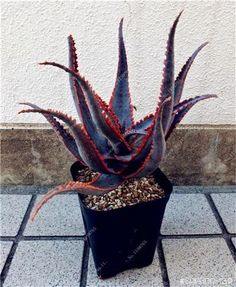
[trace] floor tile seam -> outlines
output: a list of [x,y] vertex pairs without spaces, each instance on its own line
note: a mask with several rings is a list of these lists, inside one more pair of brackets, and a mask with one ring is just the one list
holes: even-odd
[[162,239],[159,239],[157,246],[158,260],[159,260],[161,275],[162,279],[163,287],[170,287],[169,277],[167,267],[164,251],[162,241]]
[[16,237],[15,235],[15,240],[12,245],[10,251],[8,255],[1,273],[1,285],[3,285],[7,277],[8,273],[10,269],[11,264],[15,254],[18,246],[19,240],[24,231],[34,204],[36,200],[37,196],[36,195],[32,195],[30,200],[27,206],[25,213],[23,217],[19,228]]

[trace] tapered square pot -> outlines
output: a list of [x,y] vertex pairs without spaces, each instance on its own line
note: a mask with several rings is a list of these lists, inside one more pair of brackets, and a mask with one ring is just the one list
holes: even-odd
[[[153,174],[157,182],[167,195],[163,198],[150,201],[108,211],[98,211],[88,208],[83,201],[83,196],[79,195],[79,200],[85,227],[88,243],[91,248],[98,276],[103,279],[114,276],[118,273],[131,268],[140,268],[148,265],[152,263],[163,217],[166,206],[172,191],[172,184],[159,168]],[[76,162],[71,166],[71,175],[75,181],[79,169],[81,169],[80,163]]]

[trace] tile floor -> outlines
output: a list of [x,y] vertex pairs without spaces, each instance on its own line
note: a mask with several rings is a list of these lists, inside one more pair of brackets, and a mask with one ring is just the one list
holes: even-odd
[[0,242],[1,255],[0,259],[1,277],[1,286],[8,287],[49,287],[53,286],[74,287],[79,286],[102,287],[147,287],[232,287],[236,287],[236,271],[235,267],[236,253],[236,191],[234,187],[175,187],[174,191],[168,204],[161,230],[161,234],[153,264],[142,269],[135,269],[124,272],[111,279],[101,280],[97,277],[92,257],[86,242],[78,201],[76,194],[61,195],[48,202],[47,206],[43,208],[33,224],[28,219],[34,204],[42,195],[36,195],[44,192],[45,188],[19,186],[2,188],[0,197],[1,207],[0,211],[1,217]]

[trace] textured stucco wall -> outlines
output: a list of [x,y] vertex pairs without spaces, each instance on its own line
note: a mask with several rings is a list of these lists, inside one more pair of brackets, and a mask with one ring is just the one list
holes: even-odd
[[235,14],[234,1],[136,1],[103,2],[57,1],[26,2],[20,1],[4,1],[2,5],[2,83],[1,96],[2,122],[9,123],[26,123],[45,122],[39,115],[16,115],[19,109],[18,102],[29,101],[46,108],[51,107],[76,115],[71,98],[68,82],[68,76],[61,71],[51,67],[40,67],[36,63],[45,60],[52,60],[67,64],[67,35],[73,34],[77,43],[81,71],[91,83],[96,91],[107,101],[113,89],[117,65],[117,29],[120,18],[125,16],[124,31],[129,63],[130,77],[130,87],[133,97],[133,102],[137,108],[136,118],[154,110],[159,91],[167,36],[170,27],[177,14],[185,8],[177,30],[176,41],[176,72],[180,69],[190,54],[202,43],[209,39],[210,44],[203,50],[196,60],[187,79],[183,97],[185,98],[207,93],[218,93],[219,99],[206,101],[198,104],[185,119],[183,123],[233,124],[235,120],[234,58],[235,26],[234,28]]

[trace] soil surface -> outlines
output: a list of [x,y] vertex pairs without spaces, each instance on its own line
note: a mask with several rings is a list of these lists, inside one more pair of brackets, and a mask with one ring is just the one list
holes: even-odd
[[[94,210],[110,210],[132,205],[139,203],[161,198],[165,196],[165,192],[155,181],[154,176],[151,176],[138,179],[133,178],[125,181],[117,188],[103,195],[96,196],[94,195],[89,195],[85,197],[84,202],[88,207]],[[96,174],[88,169],[84,169],[79,172],[77,180],[85,182],[91,181]]]

